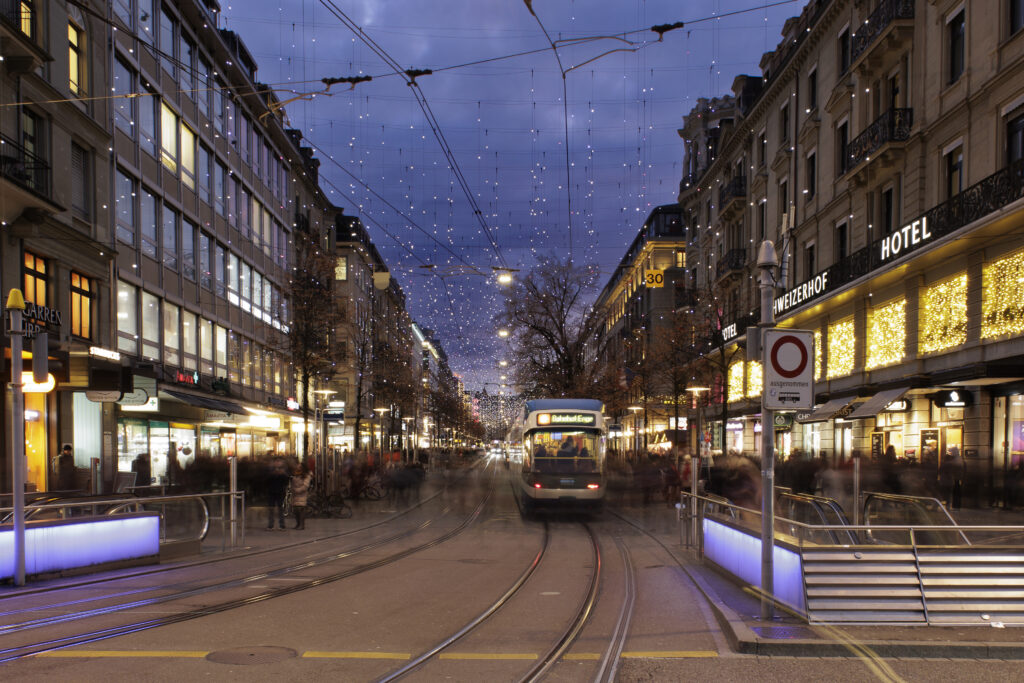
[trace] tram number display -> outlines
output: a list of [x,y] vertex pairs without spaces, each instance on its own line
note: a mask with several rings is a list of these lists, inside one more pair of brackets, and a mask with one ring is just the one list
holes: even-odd
[[645,270],[645,285],[649,288],[663,288],[665,279],[663,270]]
[[537,416],[537,424],[542,426],[547,425],[594,425],[597,417],[593,414],[581,413],[539,413]]

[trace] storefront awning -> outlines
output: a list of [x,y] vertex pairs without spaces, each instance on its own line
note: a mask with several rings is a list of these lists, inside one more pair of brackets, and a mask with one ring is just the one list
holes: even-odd
[[893,402],[899,400],[909,390],[909,386],[900,388],[883,391],[875,395],[859,406],[848,416],[845,419],[849,420],[866,418],[875,416]]
[[231,402],[188,393],[164,389],[160,390],[176,399],[192,405],[214,410],[238,414],[247,414],[248,411],[238,404]]
[[842,416],[837,414],[849,406],[855,401],[857,396],[832,399],[820,406],[809,415],[796,421],[804,424],[809,423],[826,421],[834,417]]

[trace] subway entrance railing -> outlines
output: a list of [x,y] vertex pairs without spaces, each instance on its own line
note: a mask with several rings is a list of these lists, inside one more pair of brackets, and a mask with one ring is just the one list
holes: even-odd
[[[812,523],[776,515],[774,559],[775,599],[812,623],[965,625],[1024,624],[1024,526],[997,526],[942,524],[884,524]],[[743,582],[760,587],[760,511],[735,506],[721,497],[681,494],[680,519],[681,543],[695,547],[700,556]]]

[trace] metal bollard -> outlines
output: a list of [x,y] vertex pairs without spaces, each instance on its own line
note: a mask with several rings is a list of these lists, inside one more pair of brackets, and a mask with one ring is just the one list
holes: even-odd
[[237,456],[232,456],[228,458],[229,462],[229,484],[230,488],[229,505],[230,541],[232,549],[237,546],[237,514],[236,507],[237,485]]

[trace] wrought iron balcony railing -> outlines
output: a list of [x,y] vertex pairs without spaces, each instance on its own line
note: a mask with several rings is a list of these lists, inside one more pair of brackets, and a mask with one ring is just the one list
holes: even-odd
[[51,169],[46,161],[30,152],[10,138],[0,135],[0,176],[12,181],[45,197],[49,198]]
[[20,0],[0,0],[0,19],[5,20],[9,24],[15,27],[29,37],[34,37],[35,31],[35,18],[33,10],[33,3]]
[[857,59],[893,21],[901,19],[913,19],[915,0],[882,0],[878,7],[870,14],[866,22],[860,26],[851,40],[851,62]]
[[733,178],[719,189],[719,210],[723,209],[730,202],[735,199],[741,199],[747,196],[747,185],[745,176],[739,175]]
[[742,248],[731,249],[716,263],[716,277],[720,279],[728,274],[742,270],[747,263],[746,250]]
[[883,114],[866,128],[862,133],[847,144],[847,157],[844,171],[849,171],[868,158],[886,143],[906,141],[909,137],[913,122],[913,110],[909,108],[893,108]]

